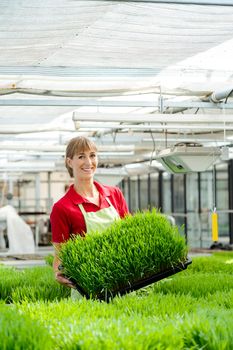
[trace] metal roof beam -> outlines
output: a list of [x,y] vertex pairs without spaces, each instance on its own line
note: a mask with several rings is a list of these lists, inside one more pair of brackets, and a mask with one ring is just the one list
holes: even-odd
[[233,103],[227,103],[221,102],[217,103],[196,101],[173,101],[164,99],[163,102],[163,108],[199,108],[218,109],[233,109]]
[[[223,6],[233,6],[233,1],[231,0],[224,0],[220,1],[216,0],[217,1],[211,0],[121,0],[121,2],[128,2],[153,3],[157,3],[176,4],[182,4],[187,5],[185,4],[196,5],[204,5]],[[115,1],[119,2],[119,0],[110,0],[116,2]],[[87,0],[89,1],[91,0]]]
[[203,130],[211,132],[213,130],[229,130],[233,131],[233,124],[231,125],[221,125],[217,124],[199,125],[198,124],[194,125],[185,125],[181,123],[167,124],[162,124],[156,123],[158,124],[143,124],[137,125],[133,124],[105,125],[104,124],[101,126],[91,125],[87,127],[86,126],[81,124],[79,128],[78,128],[80,131],[89,129],[94,130],[102,129],[107,128],[112,130],[110,131],[118,130],[122,130],[141,131],[166,130],[173,131],[178,130],[177,132],[181,131],[184,132],[184,130],[191,131],[197,130],[199,131]]
[[[125,101],[113,100],[103,101],[105,100],[85,99],[22,99],[0,99],[0,106],[26,106],[24,107],[36,106],[67,107],[93,106],[97,107],[152,107],[157,108],[158,104],[157,100],[153,101],[135,101],[131,100]],[[199,108],[222,109],[233,109],[233,103],[224,103],[222,102],[218,103],[195,101],[174,101],[163,99],[163,108]]]
[[117,107],[158,107],[157,101],[153,102],[147,101],[118,101],[120,100],[105,101],[86,99],[29,99],[0,99],[0,106],[23,106],[27,107],[32,106],[50,106],[55,107],[53,106],[62,107],[66,106],[68,107],[91,106]]
[[[222,127],[226,123],[233,123],[233,115],[227,114],[228,115],[219,114],[221,115],[205,114],[165,114],[161,113],[149,114],[141,114],[131,113],[127,114],[111,113],[84,113],[76,111],[73,114],[73,121],[78,122],[82,121],[85,122],[91,121],[102,122],[108,122],[112,123],[116,122],[121,123],[174,123],[182,123],[180,124],[189,123],[201,123],[199,124],[208,123],[213,123],[215,124],[220,123]],[[105,127],[109,127],[107,123]],[[97,127],[97,124],[92,126]],[[104,127],[103,125],[100,127]]]
[[76,67],[68,66],[64,66],[62,67],[56,66],[0,66],[0,73],[3,77],[11,75],[23,75],[27,76],[29,75],[38,76],[38,80],[42,76],[46,76],[53,77],[51,76],[60,77],[66,77],[70,78],[79,77],[107,77],[107,78],[111,77],[115,78],[116,77],[152,77],[160,73],[161,69],[154,67],[149,68],[143,67],[136,68],[134,67],[95,67],[89,66],[91,67],[74,66]]

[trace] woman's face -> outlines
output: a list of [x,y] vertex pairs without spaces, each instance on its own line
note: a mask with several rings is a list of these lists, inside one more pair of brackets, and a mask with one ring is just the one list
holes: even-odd
[[77,154],[71,159],[72,158],[67,158],[68,165],[73,169],[73,174],[75,179],[83,180],[87,179],[91,179],[93,177],[96,170],[98,164],[98,160],[96,151],[92,150],[87,150]]

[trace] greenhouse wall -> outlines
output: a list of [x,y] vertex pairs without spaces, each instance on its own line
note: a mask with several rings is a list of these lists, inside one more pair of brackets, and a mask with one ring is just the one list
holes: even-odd
[[192,247],[209,248],[212,243],[212,228],[211,213],[216,209],[218,216],[219,240],[224,243],[231,243],[232,238],[231,225],[232,210],[229,198],[229,185],[233,180],[229,175],[229,164],[223,163],[215,166],[212,170],[201,173],[179,174],[169,174],[164,171],[160,177],[158,172],[147,175],[131,177],[123,180],[120,186],[124,193],[131,211],[144,210],[149,208],[156,207],[164,214],[174,217],[175,221],[178,226],[183,226],[183,231],[188,243]]
[[[170,174],[164,171],[159,171],[148,174],[138,175],[125,178],[117,185],[122,189],[131,212],[153,208],[158,208],[163,213],[174,218],[175,222],[178,226],[183,227],[182,231],[190,247],[210,248],[212,241],[212,231],[211,215],[215,207],[218,213],[219,241],[226,243],[232,243],[233,211],[233,204],[232,191],[233,187],[232,164],[232,159],[229,162],[218,164],[212,170],[200,173],[180,174]],[[5,195],[4,205],[8,204],[13,205],[26,221],[32,223],[32,227],[35,231],[37,226],[41,226],[41,220],[47,224],[53,203],[65,194],[65,187],[73,181],[66,172],[38,173],[24,174],[21,180],[13,182],[13,197],[8,200]]]

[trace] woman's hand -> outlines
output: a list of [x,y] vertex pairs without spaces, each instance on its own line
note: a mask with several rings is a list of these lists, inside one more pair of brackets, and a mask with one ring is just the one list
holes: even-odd
[[76,288],[74,284],[67,278],[63,275],[62,271],[56,271],[55,274],[55,278],[57,282],[67,287],[75,289]]
[[58,256],[61,245],[62,244],[56,243],[54,243],[55,253],[53,264],[54,274],[55,272],[55,278],[58,283],[67,287],[75,289],[76,288],[74,284],[67,278],[64,276],[63,271],[63,267],[60,260]]

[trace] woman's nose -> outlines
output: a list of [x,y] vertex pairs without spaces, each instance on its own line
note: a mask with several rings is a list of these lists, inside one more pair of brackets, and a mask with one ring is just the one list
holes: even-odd
[[92,162],[90,157],[86,157],[85,160],[85,164],[91,164]]

